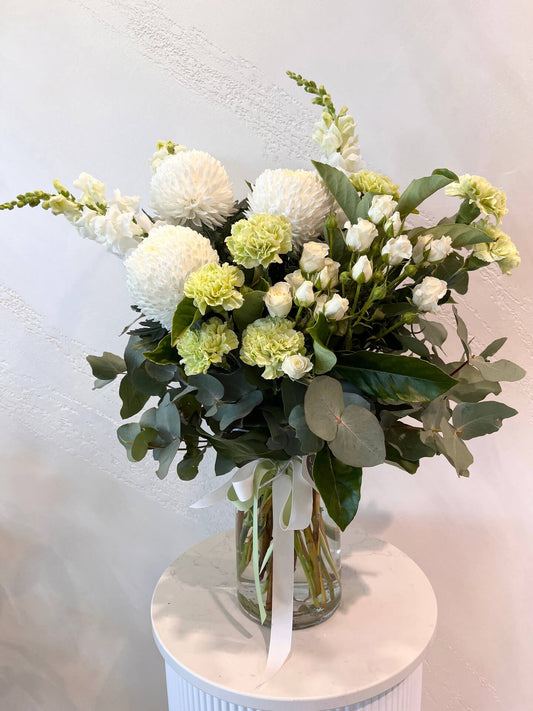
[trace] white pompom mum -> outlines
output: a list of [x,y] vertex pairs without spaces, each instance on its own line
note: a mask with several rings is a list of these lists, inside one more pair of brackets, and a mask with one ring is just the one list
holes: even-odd
[[303,243],[316,238],[322,231],[325,219],[333,205],[333,198],[318,174],[313,171],[278,169],[276,170],[265,170],[257,179],[249,198],[250,214],[265,213],[281,215],[287,218],[291,224],[293,242],[296,247],[300,247]]
[[127,276],[127,284],[134,302],[146,317],[160,322],[166,329],[171,330],[173,315],[178,304],[184,296],[184,284],[189,274],[207,263],[219,261],[218,253],[211,247],[209,240],[190,228],[180,226],[165,225],[151,229],[150,233],[125,261]]
[[197,226],[204,225],[210,228],[221,226],[234,209],[234,202],[231,183],[225,170],[219,161],[207,153],[193,150],[167,156],[160,164],[152,178],[151,185],[151,202],[159,217],[176,224],[184,224],[189,222]]

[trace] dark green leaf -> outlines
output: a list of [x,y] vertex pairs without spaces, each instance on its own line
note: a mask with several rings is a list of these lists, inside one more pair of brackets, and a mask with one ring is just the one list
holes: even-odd
[[262,316],[264,308],[264,292],[260,290],[252,291],[244,295],[243,305],[232,312],[234,322],[238,330],[242,332],[248,325]]
[[151,379],[164,383],[168,383],[175,377],[177,366],[173,364],[164,365],[155,363],[147,359],[144,363],[144,369],[146,373]]
[[413,180],[400,197],[397,208],[402,218],[403,219],[415,209],[419,205],[435,192],[458,179],[457,175],[446,169],[437,169],[429,176]]
[[420,436],[420,430],[403,425],[399,424],[386,431],[387,453],[388,458],[390,453],[388,445],[394,446],[404,460],[417,461],[425,457],[429,457],[435,455],[435,450],[422,442]]
[[425,228],[417,234],[432,234],[435,239],[439,238],[446,235],[452,237],[452,244],[455,249],[458,249],[480,243],[487,243],[494,240],[483,231],[474,225],[452,224],[445,223],[429,228]]
[[278,458],[275,452],[269,450],[266,444],[266,437],[264,433],[254,432],[250,432],[234,438],[224,438],[212,435],[208,438],[215,451],[225,458],[234,462],[236,466],[241,466],[251,461],[262,457],[275,459],[279,458],[283,459],[287,455],[281,454]]
[[344,530],[356,515],[361,495],[362,469],[346,465],[334,458],[328,448],[326,447],[316,454],[313,466],[313,478],[330,516],[340,529]]
[[198,475],[198,467],[204,456],[204,450],[193,448],[189,451],[189,447],[185,456],[177,465],[177,473],[180,479],[187,481],[193,480]]
[[288,378],[283,378],[281,386],[281,392],[285,416],[289,417],[293,410],[298,404],[303,406],[306,389],[307,391],[307,386],[297,381],[294,381]]
[[329,335],[329,327],[326,319],[323,313],[320,313],[315,324],[308,328],[307,331],[313,339],[313,348],[315,356],[314,371],[316,375],[321,375],[331,370],[335,365],[337,361],[335,354],[324,345]]
[[364,194],[357,207],[356,213],[356,217],[359,218],[368,219],[368,210],[370,209],[374,195],[374,194],[369,192]]
[[122,419],[126,419],[138,413],[144,406],[149,399],[149,395],[145,395],[137,390],[136,389],[127,375],[122,378],[119,389],[119,395],[123,403],[120,412]]
[[143,352],[143,356],[151,362],[163,365],[170,365],[179,363],[180,358],[176,348],[171,345],[171,334],[167,334],[158,344],[156,348],[152,351]]
[[459,270],[449,279],[447,283],[449,288],[453,290],[462,295],[466,294],[468,290],[469,280],[468,271]]
[[351,223],[357,223],[357,207],[360,201],[359,194],[346,175],[341,171],[329,165],[315,161],[312,162],[320,176],[323,180],[331,193],[344,212]]
[[87,360],[90,364],[93,376],[99,380],[110,382],[119,374],[126,372],[126,365],[124,359],[109,352],[104,352],[102,356],[88,355]]
[[419,465],[419,461],[413,461],[402,458],[400,452],[393,446],[387,443],[386,448],[386,462],[396,466],[406,471],[410,474],[414,474],[417,470]]
[[341,378],[350,382],[364,394],[377,398],[385,402],[428,402],[450,389],[457,382],[439,368],[416,357],[401,356],[363,351],[359,351],[337,363],[334,374]]
[[197,389],[196,398],[205,408],[207,417],[213,416],[216,412],[220,402],[224,395],[224,387],[218,379],[208,374],[201,374],[194,376],[190,376],[188,380],[189,384]]
[[201,317],[201,314],[194,304],[193,300],[188,297],[184,297],[179,303],[173,316],[171,335],[171,345],[175,346],[178,339],[187,329]]
[[455,219],[456,223],[464,224],[468,225],[472,223],[480,214],[480,210],[475,204],[471,202],[466,198],[461,204],[460,208]]
[[142,460],[148,451],[148,446],[157,436],[157,430],[150,428],[145,428],[140,431],[135,438],[131,450],[132,458],[136,461]]
[[234,465],[233,461],[225,458],[217,453],[215,463],[215,476],[221,476],[229,472],[233,469],[235,465]]

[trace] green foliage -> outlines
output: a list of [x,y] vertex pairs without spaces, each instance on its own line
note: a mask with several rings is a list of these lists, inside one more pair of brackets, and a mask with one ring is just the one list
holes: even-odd
[[458,177],[456,174],[446,169],[437,169],[429,176],[413,180],[402,194],[398,203],[397,209],[403,219],[412,212],[431,195],[452,182],[457,181]]
[[321,375],[332,370],[337,362],[336,356],[325,344],[329,337],[329,327],[326,319],[323,313],[319,313],[316,321],[312,326],[308,327],[307,331],[313,340],[313,348],[315,359],[315,366],[314,370],[317,375]]
[[179,356],[176,348],[172,346],[171,339],[171,334],[167,334],[157,345],[155,349],[151,351],[143,352],[144,357],[150,361],[162,365],[170,365],[179,363]]
[[356,515],[361,495],[362,469],[344,464],[336,459],[326,447],[316,454],[313,466],[313,479],[324,501],[328,514],[343,531]]
[[119,395],[122,402],[122,406],[120,412],[122,419],[127,419],[140,412],[148,400],[150,396],[140,392],[135,388],[128,375],[127,375],[122,378],[119,389]]
[[255,320],[261,318],[264,308],[264,290],[253,290],[245,294],[243,304],[240,308],[233,311],[233,320],[238,330],[242,332],[247,326]]
[[183,335],[187,329],[201,317],[199,310],[195,306],[193,300],[187,297],[184,297],[179,303],[174,314],[172,322],[171,339],[171,345],[175,346],[179,337]]
[[357,222],[357,207],[360,201],[359,194],[346,175],[341,171],[334,167],[316,161],[312,161],[317,171],[336,200],[345,213],[349,220],[353,223]]
[[113,381],[116,377],[118,375],[126,371],[126,364],[124,359],[109,352],[104,352],[102,356],[89,355],[86,359],[90,364],[93,376],[99,380],[109,382]]
[[503,419],[516,415],[517,411],[509,407],[502,403],[490,401],[489,402],[471,403],[462,403],[457,406],[454,411],[452,417],[453,424],[456,429],[456,433],[464,440],[485,435],[496,431],[501,427]]

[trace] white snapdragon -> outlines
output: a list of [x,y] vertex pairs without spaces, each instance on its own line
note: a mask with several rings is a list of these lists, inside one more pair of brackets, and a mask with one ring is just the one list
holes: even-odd
[[448,236],[444,236],[439,239],[431,241],[429,255],[428,253],[427,260],[431,263],[438,262],[442,260],[453,251],[452,242],[452,238]]
[[297,380],[301,378],[312,369],[312,361],[306,356],[297,354],[285,358],[281,365],[281,370],[293,380]]
[[291,288],[293,295],[296,291],[306,280],[301,271],[302,270],[297,270],[284,276],[284,280],[288,283]]
[[338,284],[340,263],[337,262],[329,258],[326,258],[324,266],[318,274],[317,283],[320,289],[325,290],[334,288]]
[[316,129],[312,135],[312,139],[319,144],[326,157],[330,157],[334,153],[343,145],[343,137],[338,127],[331,120],[328,113],[325,112],[327,117],[330,118],[330,122],[326,122],[324,116],[321,121],[316,124]]
[[345,237],[346,244],[351,251],[364,251],[370,247],[373,241],[378,235],[378,231],[373,223],[360,217],[355,225],[347,221],[344,226],[347,231]]
[[373,272],[373,267],[371,263],[366,255],[361,255],[354,265],[352,269],[352,279],[356,282],[361,284],[367,282],[371,279]]
[[418,238],[412,253],[412,260],[414,264],[418,264],[424,260],[428,255],[432,238],[432,234],[427,234],[425,235],[420,235]]
[[395,266],[410,258],[412,254],[412,246],[406,234],[398,237],[389,239],[382,249],[381,253],[385,261],[391,266]]
[[102,182],[85,172],[80,174],[78,179],[73,182],[74,187],[82,191],[82,195],[78,198],[78,202],[84,205],[92,206],[99,205],[106,205],[105,186]]
[[372,200],[371,206],[368,212],[368,217],[373,223],[378,224],[384,219],[386,220],[392,216],[396,209],[398,203],[393,198],[391,195],[384,194],[382,195],[375,195]]
[[440,309],[438,302],[445,294],[447,290],[447,283],[437,278],[428,276],[423,279],[421,283],[416,286],[413,290],[413,302],[417,307],[419,311],[437,313]]
[[284,281],[274,284],[265,294],[264,301],[270,316],[284,317],[288,315],[292,307],[292,301],[291,288],[289,284]]
[[303,246],[301,257],[299,263],[302,272],[308,273],[313,273],[322,270],[326,263],[326,257],[329,251],[328,245],[322,242],[306,242]]
[[122,212],[118,204],[111,204],[108,208],[106,213],[102,214],[86,206],[74,223],[80,234],[84,237],[106,245],[110,251],[120,256],[126,255],[138,245],[144,232],[142,228],[132,220],[135,216],[133,212]]
[[387,234],[391,234],[391,232],[394,237],[398,236],[401,231],[402,227],[402,220],[399,212],[395,211],[389,219],[385,223],[384,228]]
[[296,290],[294,294],[294,303],[299,307],[307,307],[313,304],[315,299],[315,295],[312,282],[306,279]]
[[342,298],[339,294],[335,294],[332,298],[325,302],[323,310],[326,319],[334,321],[338,321],[343,318],[349,307],[349,300],[346,298]]

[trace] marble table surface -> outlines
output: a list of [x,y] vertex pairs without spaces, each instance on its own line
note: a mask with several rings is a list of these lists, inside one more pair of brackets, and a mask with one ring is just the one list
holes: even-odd
[[256,624],[241,611],[236,598],[233,531],[221,533],[195,546],[169,566],[158,582],[152,599],[152,621],[155,641],[167,664],[186,680],[208,693],[236,704],[256,706],[268,701],[268,708],[283,710],[290,699],[292,708],[308,711],[352,704],[380,694],[406,678],[419,666],[435,632],[437,608],[434,592],[426,576],[410,558],[394,546],[355,529],[342,538],[342,600],[339,608],[329,620],[310,628],[294,631],[290,656],[281,670],[268,681],[263,680],[270,630]]

